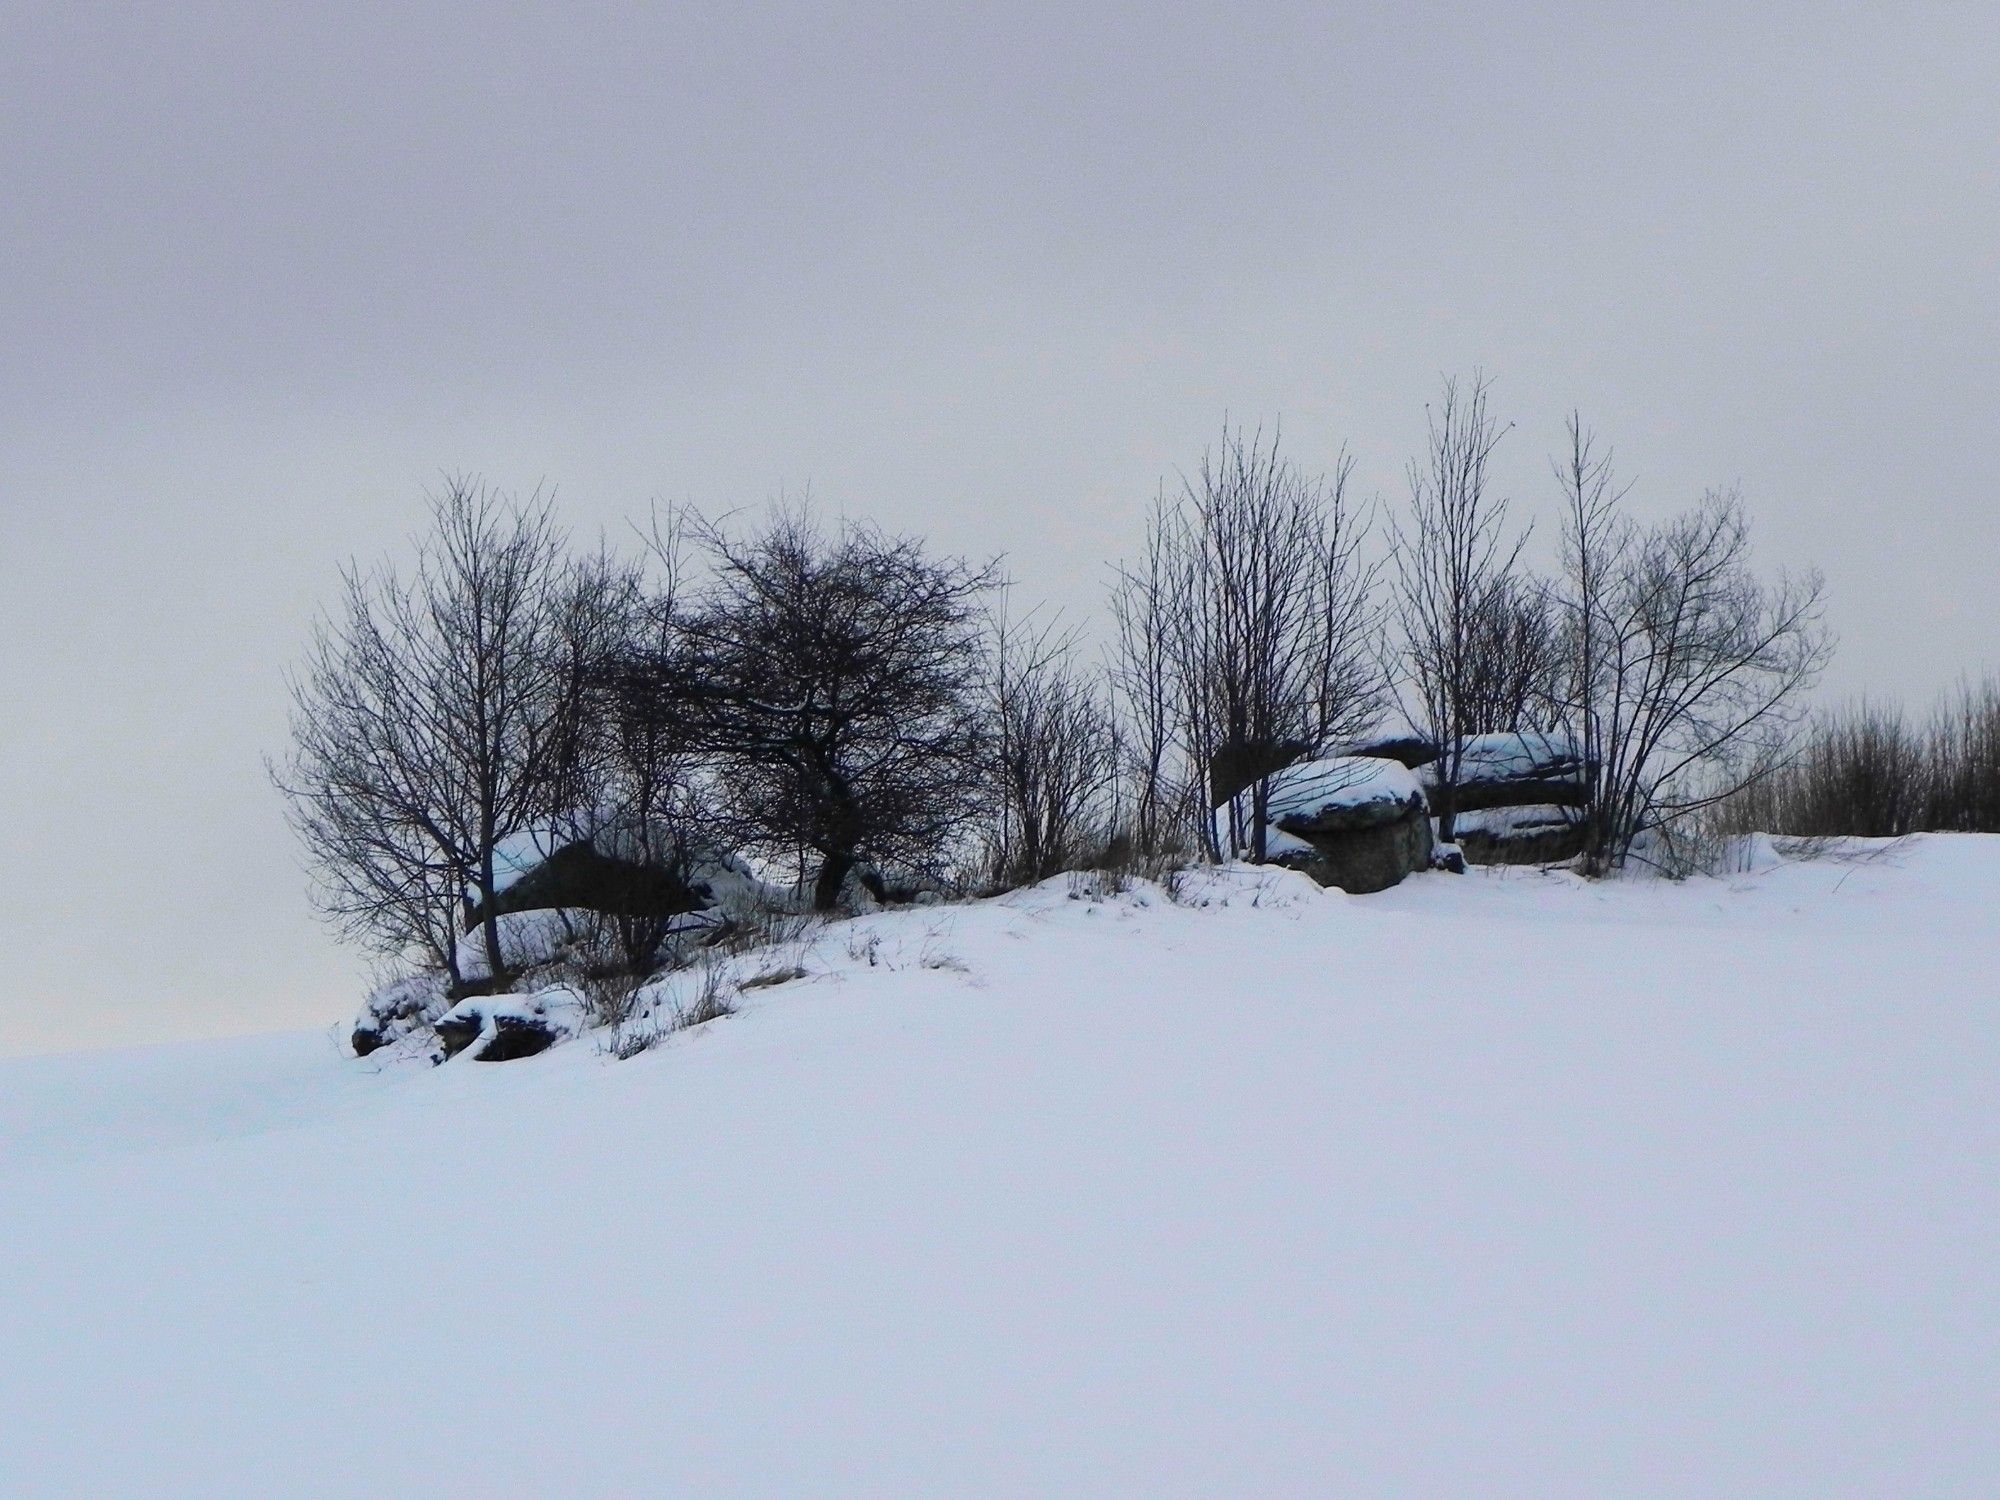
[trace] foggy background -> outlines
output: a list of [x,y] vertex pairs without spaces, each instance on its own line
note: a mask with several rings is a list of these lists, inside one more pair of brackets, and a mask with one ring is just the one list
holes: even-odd
[[2000,6],[1007,5],[978,16],[939,6],[0,5],[0,1052],[328,1023],[353,1011],[366,968],[319,929],[262,758],[284,748],[284,672],[347,557],[402,556],[440,471],[470,470],[507,489],[552,483],[579,533],[620,527],[657,497],[723,510],[792,490],[962,553],[1005,554],[1023,593],[1098,619],[1106,561],[1133,551],[1152,492],[1234,419],[1282,423],[1291,454],[1318,467],[1351,443],[1360,488],[1395,505],[1440,372],[1487,369],[1508,433],[1496,469],[1518,519],[1553,513],[1547,459],[1572,404],[1615,446],[1641,514],[1684,507],[1712,483],[1742,485],[1762,565],[1822,565],[1841,646],[1826,692],[1892,694],[1919,708],[1962,674],[1997,665],[2000,440]]

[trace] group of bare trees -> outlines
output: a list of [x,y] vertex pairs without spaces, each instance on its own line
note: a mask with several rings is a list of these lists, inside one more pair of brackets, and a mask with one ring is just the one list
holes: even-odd
[[1364,551],[1369,517],[1351,502],[1345,457],[1329,477],[1310,476],[1279,454],[1276,440],[1227,432],[1180,491],[1157,502],[1139,561],[1120,571],[1112,599],[1113,668],[1133,827],[1149,844],[1185,839],[1212,854],[1265,858],[1268,778],[1276,768],[1334,750],[1375,724],[1391,703],[1436,754],[1425,771],[1441,840],[1451,840],[1466,748],[1480,734],[1531,731],[1583,763],[1583,867],[1596,872],[1622,865],[1669,827],[1781,764],[1829,650],[1817,575],[1766,581],[1750,565],[1745,511],[1734,494],[1712,493],[1688,512],[1648,525],[1629,516],[1610,460],[1575,417],[1556,473],[1564,502],[1554,576],[1537,576],[1523,564],[1527,532],[1509,527],[1509,501],[1492,486],[1490,460],[1504,430],[1491,413],[1487,381],[1447,382],[1430,415],[1424,452],[1410,464],[1408,509],[1386,525],[1387,589]]
[[[1556,473],[1563,502],[1553,576],[1533,575],[1489,463],[1502,434],[1485,381],[1446,382],[1409,475],[1408,508],[1377,530],[1344,454],[1324,475],[1298,465],[1270,432],[1230,429],[1151,510],[1139,558],[1115,570],[1103,659],[1053,619],[1009,616],[996,568],[932,556],[919,541],[790,507],[747,529],[677,513],[656,520],[642,560],[573,549],[541,497],[516,502],[465,480],[444,487],[411,570],[347,571],[340,607],[319,629],[294,684],[293,751],[276,771],[330,916],[378,949],[417,955],[459,985],[458,934],[474,920],[496,984],[508,978],[500,925],[501,851],[524,838],[550,845],[615,832],[618,856],[683,869],[699,848],[739,849],[795,874],[817,909],[924,877],[1010,885],[1112,857],[1267,857],[1269,779],[1287,764],[1338,752],[1397,708],[1439,752],[1429,774],[1440,835],[1451,838],[1463,747],[1479,733],[1534,730],[1572,742],[1587,770],[1585,868],[1622,864],[1652,833],[1780,767],[1826,650],[1818,579],[1763,581],[1751,570],[1742,504],[1724,493],[1660,524],[1629,517],[1609,459],[1575,418]],[[631,916],[616,935],[627,964],[642,968],[665,935],[658,917]]]
[[1411,464],[1409,519],[1391,526],[1405,707],[1439,752],[1428,772],[1440,837],[1450,840],[1465,743],[1477,734],[1531,729],[1573,748],[1584,769],[1583,867],[1598,872],[1622,864],[1658,834],[1782,764],[1832,643],[1821,623],[1822,583],[1816,574],[1765,581],[1750,566],[1748,524],[1736,495],[1712,491],[1690,510],[1650,525],[1631,518],[1609,454],[1572,415],[1565,454],[1553,462],[1562,500],[1555,576],[1536,579],[1521,564],[1527,534],[1507,528],[1507,501],[1491,493],[1488,461],[1503,431],[1489,413],[1489,386],[1476,376],[1468,385],[1449,380],[1432,414],[1424,456]]
[[1281,454],[1277,435],[1227,430],[1193,475],[1154,504],[1142,560],[1118,573],[1111,607],[1116,633],[1112,676],[1125,718],[1136,837],[1148,848],[1190,839],[1211,855],[1266,857],[1268,778],[1285,764],[1314,757],[1371,725],[1383,703],[1373,565],[1363,559],[1367,519],[1349,495],[1351,463],[1343,456],[1330,476],[1310,474]]
[[[293,750],[275,772],[315,876],[320,905],[345,931],[384,952],[417,958],[463,989],[458,935],[470,919],[481,933],[483,982],[503,987],[511,976],[501,926],[502,852],[524,840],[537,854],[595,839],[614,860],[684,872],[701,850],[750,850],[802,874],[815,908],[833,909],[857,878],[880,885],[883,872],[935,873],[991,799],[994,771],[985,606],[994,570],[929,557],[920,543],[847,522],[827,532],[799,507],[744,535],[690,515],[655,523],[647,566],[572,549],[540,497],[518,502],[457,480],[437,495],[413,573],[348,571],[341,608],[319,627],[293,687]],[[666,934],[657,912],[608,913],[624,963],[643,968]]]

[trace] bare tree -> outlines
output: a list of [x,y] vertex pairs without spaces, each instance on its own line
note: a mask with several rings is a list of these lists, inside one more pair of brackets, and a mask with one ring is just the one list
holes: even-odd
[[[1192,778],[1206,779],[1211,807],[1226,809],[1229,851],[1265,858],[1269,776],[1278,768],[1365,728],[1380,704],[1371,585],[1374,571],[1359,556],[1367,523],[1347,498],[1351,462],[1343,455],[1330,479],[1308,475],[1280,455],[1278,437],[1227,431],[1177,499],[1160,501],[1153,516],[1146,575],[1127,572],[1127,609],[1141,625],[1140,645],[1152,650],[1144,632],[1154,631],[1172,669],[1180,755]],[[1212,819],[1202,819],[1207,852],[1219,856],[1222,842]]]
[[685,722],[718,771],[713,781],[741,838],[776,855],[802,854],[816,861],[812,900],[817,910],[834,910],[851,874],[867,862],[931,867],[967,828],[985,791],[980,695],[984,664],[978,614],[981,597],[994,585],[993,570],[930,558],[918,542],[847,522],[827,536],[803,510],[794,507],[744,539],[697,518],[692,530],[715,570],[707,595],[687,610],[672,646],[623,652],[614,675],[627,712],[636,720],[665,715]]
[[1515,571],[1489,587],[1474,609],[1468,638],[1461,696],[1467,722],[1485,731],[1545,730],[1554,727],[1558,711],[1565,651],[1559,613],[1545,586],[1524,574]]
[[592,666],[578,786],[568,815],[559,820],[559,838],[588,843],[626,877],[612,882],[591,922],[590,947],[619,979],[645,975],[654,968],[679,915],[658,900],[657,874],[685,886],[693,879],[695,862],[708,841],[701,785],[703,770],[696,726],[684,715],[630,712],[607,665],[629,651],[664,657],[675,651],[683,621],[684,519],[677,512],[655,513],[647,539],[653,570],[601,556],[591,561],[590,575],[600,580],[607,627],[597,633],[605,651]]
[[362,742],[356,705],[328,688],[316,663],[293,689],[315,698],[309,713],[294,710],[294,749],[284,768],[273,767],[274,778],[288,799],[288,817],[304,848],[312,873],[314,902],[342,936],[386,957],[417,962],[422,968],[444,974],[454,990],[460,982],[457,943],[466,886],[465,871],[446,856],[418,818],[388,815],[382,798],[371,790],[379,781]]
[[389,950],[414,948],[458,981],[455,918],[472,896],[496,986],[509,977],[498,928],[496,851],[502,842],[543,825],[571,802],[580,770],[589,664],[603,649],[617,612],[606,607],[604,578],[570,564],[546,499],[515,502],[467,479],[452,479],[432,501],[432,530],[422,542],[413,574],[345,572],[342,610],[316,630],[303,670],[292,682],[293,752],[275,775],[317,877],[319,902],[344,929]]
[[1451,842],[1466,736],[1506,727],[1485,717],[1497,709],[1514,715],[1515,680],[1542,668],[1539,662],[1510,660],[1516,645],[1532,651],[1540,644],[1532,627],[1521,635],[1526,595],[1513,576],[1525,537],[1510,538],[1506,529],[1507,501],[1489,494],[1488,463],[1503,431],[1488,410],[1488,382],[1476,374],[1467,385],[1447,378],[1439,403],[1430,409],[1425,453],[1409,465],[1410,517],[1391,528],[1398,612],[1412,723],[1438,745],[1432,800],[1440,841]]
[[1110,674],[1117,712],[1114,716],[1120,771],[1129,786],[1129,832],[1139,853],[1149,856],[1186,846],[1185,837],[1207,802],[1200,777],[1191,777],[1181,750],[1181,680],[1174,650],[1183,580],[1175,539],[1179,531],[1163,496],[1148,519],[1145,551],[1139,564],[1116,570],[1110,600],[1114,632]]
[[1641,528],[1620,513],[1609,453],[1599,454],[1579,418],[1571,417],[1569,454],[1555,466],[1565,494],[1564,578],[1557,595],[1569,641],[1570,674],[1564,716],[1587,764],[1585,869],[1595,872],[1623,864],[1642,835],[1739,792],[1745,784],[1781,764],[1804,711],[1803,698],[1829,658],[1831,639],[1821,622],[1823,585],[1816,573],[1764,583],[1750,569],[1748,526],[1740,499],[1732,492],[1710,492],[1698,507],[1658,525]]
[[1070,868],[1094,848],[1101,852],[1109,837],[1109,803],[1117,771],[1117,745],[1110,711],[1098,682],[1076,665],[1074,634],[1061,631],[1055,623],[1011,622],[1003,599],[992,615],[992,729],[990,750],[997,791],[990,861],[994,877],[1005,884],[1029,883]]

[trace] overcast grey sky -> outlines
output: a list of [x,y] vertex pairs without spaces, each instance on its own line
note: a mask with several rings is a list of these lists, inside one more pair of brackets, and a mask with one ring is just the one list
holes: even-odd
[[793,489],[964,552],[1004,552],[1028,591],[1089,614],[1108,558],[1130,549],[1157,480],[1195,459],[1224,416],[1282,421],[1293,453],[1316,465],[1350,442],[1363,486],[1393,500],[1439,373],[1484,365],[1510,418],[1500,472],[1524,518],[1552,502],[1545,460],[1574,404],[1615,444],[1644,511],[1684,506],[1708,484],[1741,483],[1764,562],[1823,566],[1843,647],[1830,688],[1926,697],[1964,671],[1999,665],[2000,6],[1246,4],[937,6],[0,4],[0,1051],[302,1025],[351,1012],[364,973],[317,928],[261,759],[283,740],[282,674],[345,557],[400,551],[440,469],[475,469],[503,487],[555,483],[580,529],[615,525],[657,496],[731,507]]

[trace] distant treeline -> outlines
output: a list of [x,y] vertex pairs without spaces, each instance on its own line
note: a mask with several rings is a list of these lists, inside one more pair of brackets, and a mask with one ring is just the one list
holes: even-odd
[[1936,705],[1926,720],[1912,721],[1902,709],[1865,701],[1822,714],[1800,738],[1794,757],[1741,789],[1726,804],[1726,823],[1732,828],[1801,836],[1894,837],[1920,831],[2000,832],[2000,682],[1966,685]]

